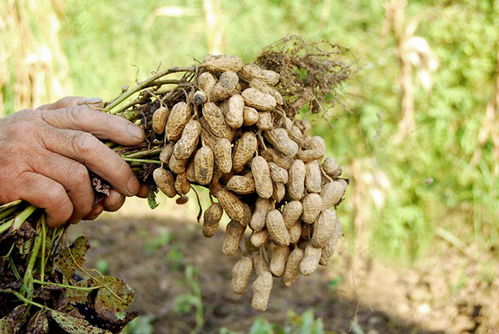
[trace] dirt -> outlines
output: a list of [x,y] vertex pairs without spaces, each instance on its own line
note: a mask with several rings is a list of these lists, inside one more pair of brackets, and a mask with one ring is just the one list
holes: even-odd
[[[308,277],[302,277],[289,289],[275,280],[268,312],[258,313],[250,308],[250,294],[239,297],[230,291],[231,267],[238,260],[222,256],[223,233],[220,229],[212,239],[203,238],[198,223],[182,220],[140,217],[105,220],[80,224],[73,231],[73,235],[84,234],[90,236],[91,244],[87,265],[92,266],[105,264],[109,273],[121,277],[137,291],[137,299],[133,308],[143,314],[152,316],[155,333],[187,333],[198,325],[200,333],[218,333],[222,327],[235,331],[246,332],[257,317],[264,318],[273,323],[284,323],[289,309],[299,314],[310,309],[323,319],[325,329],[337,333],[499,333],[499,284],[496,279],[498,267],[493,259],[469,257],[450,247],[442,256],[431,258],[411,268],[389,265],[364,257],[349,257],[346,250],[340,249],[331,265]],[[201,287],[202,312],[196,317],[195,307],[183,313],[176,309],[177,298],[192,298],[193,285]],[[186,268],[195,268],[197,273],[193,281],[186,280]]]

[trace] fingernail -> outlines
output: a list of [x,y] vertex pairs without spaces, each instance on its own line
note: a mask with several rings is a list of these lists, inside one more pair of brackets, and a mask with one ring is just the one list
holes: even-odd
[[129,124],[128,126],[128,130],[127,130],[129,135],[138,141],[143,141],[144,139],[144,131],[139,127],[133,124]]
[[133,196],[138,192],[140,185],[138,181],[135,177],[131,177],[128,182],[127,188],[130,196]]
[[96,97],[92,97],[90,98],[85,98],[79,101],[78,103],[79,105],[84,104],[96,104],[101,103],[104,101],[100,98]]

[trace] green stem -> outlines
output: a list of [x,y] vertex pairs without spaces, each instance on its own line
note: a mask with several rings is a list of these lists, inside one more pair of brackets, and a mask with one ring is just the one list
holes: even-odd
[[37,208],[35,206],[31,205],[29,205],[21,212],[17,215],[12,226],[13,230],[16,230],[20,228],[21,226]]
[[16,207],[12,207],[10,208],[4,210],[6,211],[1,212],[0,215],[0,219],[2,219],[8,216],[12,213],[18,208]]
[[109,113],[114,114],[111,110],[134,94],[147,87],[156,80],[162,77],[173,73],[184,72],[195,72],[195,66],[191,66],[189,67],[176,67],[159,72],[147,79],[137,84],[135,87],[124,92],[120,95],[114,100],[109,103],[104,109],[104,111]]
[[124,160],[128,162],[146,163],[155,164],[162,164],[162,162],[158,160],[154,160],[140,159],[135,159],[131,158],[123,157]]
[[128,154],[123,154],[122,156],[126,158],[140,158],[158,154],[161,153],[162,149],[162,148],[157,147],[159,148],[155,148],[143,151],[136,152]]
[[46,261],[45,255],[47,243],[46,245],[46,233],[47,235],[46,223],[45,214],[43,214],[40,220],[41,228],[41,233],[42,247],[41,252],[40,271],[40,275],[41,281],[43,281],[45,272],[44,273]]
[[15,291],[11,290],[12,291],[7,291],[15,296],[20,300],[27,304],[29,304],[38,307],[42,309],[49,309],[49,308],[41,304],[35,302],[25,297],[19,293]]
[[33,277],[32,277],[34,265],[36,260],[38,256],[38,252],[39,252],[42,240],[41,236],[37,236],[36,238],[35,236],[35,242],[32,250],[30,254],[23,281],[28,290],[28,294],[31,295],[32,290],[33,286]]
[[6,222],[1,224],[0,227],[0,234],[8,230],[13,224],[14,223],[14,219],[12,219]]
[[83,291],[89,291],[98,289],[102,288],[102,286],[88,287],[81,287],[73,286],[65,284],[50,282],[42,281],[44,280],[33,279],[33,283],[39,284],[42,285],[48,285],[55,286],[63,288],[76,290]]

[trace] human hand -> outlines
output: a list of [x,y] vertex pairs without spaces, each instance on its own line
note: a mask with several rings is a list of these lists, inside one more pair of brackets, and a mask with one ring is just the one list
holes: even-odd
[[[145,135],[141,128],[118,116],[110,115],[95,109],[103,107],[102,100],[93,98],[67,97],[52,104],[42,106],[34,110],[23,110],[0,120],[0,204],[21,199],[46,210],[49,227],[56,227],[67,221],[74,223],[82,219],[94,219],[104,210],[115,211],[123,205],[126,196],[138,195],[142,197],[147,196],[147,187],[140,185],[127,163],[98,139],[108,139],[120,145],[138,145],[144,141]],[[92,171],[110,183],[113,188],[110,193],[102,202],[94,203],[94,194],[88,170]]]

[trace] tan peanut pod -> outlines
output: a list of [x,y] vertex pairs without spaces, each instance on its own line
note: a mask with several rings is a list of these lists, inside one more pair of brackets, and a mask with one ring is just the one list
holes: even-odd
[[305,185],[308,192],[315,193],[320,193],[322,189],[322,177],[319,163],[318,159],[310,162],[306,163],[306,170]]
[[322,159],[326,151],[326,147],[325,142],[323,138],[318,136],[314,136],[307,139],[304,144],[308,149],[298,152],[298,158],[304,161],[304,162],[308,162],[313,160]]
[[283,206],[282,214],[285,225],[288,229],[296,223],[302,214],[303,210],[302,202],[298,201],[294,200],[295,201],[290,201]]
[[277,85],[280,79],[280,77],[279,73],[269,70],[263,70],[261,80],[268,84],[268,85],[273,86]]
[[273,162],[269,162],[268,164],[270,169],[271,177],[274,182],[286,184],[288,181],[288,174],[287,170],[283,168],[278,166],[277,164]]
[[241,95],[244,99],[246,105],[257,109],[263,111],[270,111],[275,108],[277,104],[275,99],[272,95],[268,94],[262,92],[257,89],[251,87],[244,90]]
[[243,113],[244,109],[244,100],[240,94],[234,94],[229,98],[228,103],[228,109],[225,115],[226,122],[230,127],[235,129],[239,128],[243,125],[244,117]]
[[171,156],[173,153],[174,148],[174,144],[175,143],[171,142],[167,144],[166,144],[162,149],[159,157],[160,161],[166,164],[168,164]]
[[336,227],[336,212],[330,209],[324,209],[319,216],[316,221],[314,225],[314,229],[312,239],[312,246],[319,248],[324,248],[327,244],[330,239],[333,238]]
[[217,83],[213,88],[210,95],[210,100],[214,102],[225,100],[235,93],[236,89],[239,79],[236,73],[230,71],[226,71],[221,74]]
[[205,211],[203,215],[203,221],[202,232],[204,236],[208,238],[213,236],[216,232],[218,228],[221,218],[223,214],[223,209],[219,203],[212,203]]
[[154,132],[158,134],[160,134],[164,133],[167,120],[168,120],[169,114],[169,109],[165,107],[160,107],[154,111],[152,118],[152,127]]
[[173,173],[177,174],[181,174],[185,172],[188,161],[188,159],[184,159],[180,160],[176,158],[174,154],[172,154],[169,159],[168,166]]
[[210,130],[213,135],[219,138],[226,138],[230,140],[232,130],[226,123],[223,113],[217,105],[211,102],[210,102],[203,105],[202,113],[204,119],[208,125]]
[[304,141],[304,137],[301,131],[298,126],[294,125],[293,125],[288,129],[286,129],[289,137],[300,146],[302,145]]
[[250,222],[250,226],[254,231],[258,231],[262,230],[265,225],[267,213],[271,210],[272,206],[272,205],[268,199],[258,198],[255,203],[255,208]]
[[216,78],[210,73],[208,72],[202,72],[197,78],[197,83],[199,88],[207,94],[210,95],[211,91],[217,82]]
[[262,255],[260,251],[256,251],[258,252],[253,253],[252,257],[253,263],[253,267],[257,276],[264,272],[270,272],[270,268],[269,265]]
[[255,247],[257,248],[264,244],[268,239],[269,237],[268,231],[266,229],[262,229],[262,230],[254,232],[253,233],[251,236],[251,244]]
[[196,105],[202,105],[208,101],[208,97],[206,93],[202,90],[197,90],[192,96],[191,101]]
[[334,252],[338,241],[343,234],[342,227],[340,221],[336,218],[335,223],[336,226],[334,231],[333,236],[327,243],[326,247],[323,248],[320,260],[319,264],[323,265],[327,265]]
[[244,203],[242,204],[244,204],[243,207],[244,207],[243,212],[243,218],[239,221],[237,222],[239,223],[243,226],[246,227],[250,223],[252,216],[252,211],[248,204]]
[[187,179],[186,173],[181,173],[183,174],[178,174],[175,179],[175,188],[178,193],[182,195],[186,195],[190,190],[190,184],[188,180]]
[[251,164],[251,168],[254,180],[255,188],[257,193],[261,198],[265,198],[267,199],[271,197],[273,193],[273,187],[272,180],[270,174],[270,170],[267,162],[262,156],[257,156],[253,158]]
[[264,272],[259,275],[252,285],[253,292],[252,303],[251,302],[252,308],[258,311],[265,311],[267,308],[270,295],[272,288],[273,280],[272,276],[270,272]]
[[194,159],[191,159],[191,160],[188,164],[185,171],[186,175],[188,181],[192,183],[197,183],[196,175],[195,170],[195,164]]
[[293,251],[289,254],[286,264],[284,272],[282,278],[283,283],[288,287],[292,285],[292,284],[297,278],[300,272],[300,264],[303,258],[304,254],[303,250],[297,247],[295,247]]
[[253,235],[246,235],[244,239],[245,247],[247,255],[257,251],[258,249],[258,248],[254,246],[251,242],[251,236]]
[[344,179],[339,179],[332,182],[327,183],[323,186],[320,194],[322,201],[323,208],[327,208],[332,207],[338,204],[342,198],[344,194],[346,189],[347,183]]
[[281,128],[276,128],[265,132],[265,137],[270,144],[276,149],[280,152],[289,157],[293,157],[297,154],[298,150],[298,145],[294,141],[290,139],[285,129]]
[[179,102],[174,105],[171,111],[166,124],[166,137],[168,141],[175,141],[179,139],[181,135],[184,128],[189,121],[191,114],[191,108],[184,102]]
[[322,249],[314,247],[310,242],[305,248],[304,255],[302,260],[300,264],[300,273],[303,275],[309,275],[315,271],[318,267],[322,251]]
[[259,116],[258,120],[256,124],[258,129],[263,130],[261,131],[269,130],[273,129],[274,125],[273,124],[273,118],[271,112],[260,112],[258,116]]
[[200,123],[196,120],[190,120],[187,124],[183,130],[180,138],[175,144],[173,153],[177,159],[181,160],[189,158],[196,148],[198,144],[201,131],[201,127]]
[[286,194],[286,188],[284,184],[282,183],[274,183],[273,186],[273,192],[272,197],[276,202],[277,203],[281,202],[284,198]]
[[278,166],[287,170],[289,170],[289,169],[294,161],[292,158],[283,155],[279,153],[275,150],[271,148],[268,148],[263,151],[262,151],[261,155],[269,162],[273,162],[278,165]]
[[256,137],[253,132],[245,132],[237,141],[234,149],[233,156],[233,169],[237,172],[241,171],[245,165],[249,162],[255,153],[258,145]]
[[176,204],[180,205],[184,205],[185,204],[189,201],[189,197],[187,196],[181,196],[176,199]]
[[255,184],[253,178],[239,175],[233,175],[229,180],[226,185],[226,188],[231,191],[238,194],[250,194],[255,192]]
[[323,161],[322,167],[325,173],[329,176],[333,178],[336,178],[340,176],[342,172],[342,168],[338,165],[334,159],[330,157],[327,157],[324,162]]
[[208,185],[211,181],[213,176],[214,168],[214,157],[213,152],[209,146],[202,146],[196,153],[194,157],[195,176],[198,183],[202,185]]
[[303,209],[302,218],[303,222],[309,224],[313,224],[321,212],[322,208],[322,200],[320,195],[315,193],[309,193],[303,198],[302,203]]
[[160,167],[155,169],[153,173],[153,177],[154,181],[158,187],[167,197],[172,198],[176,196],[177,192],[175,189],[174,183],[175,183],[173,175],[171,172],[163,168]]
[[239,247],[240,242],[244,235],[244,230],[246,229],[242,225],[237,222],[232,220],[227,226],[222,250],[225,255],[229,256],[233,256],[237,254]]
[[243,125],[246,126],[251,126],[257,123],[259,119],[259,114],[257,110],[251,107],[245,106],[244,105],[243,114]]
[[275,89],[263,81],[259,79],[252,79],[250,83],[250,87],[254,88],[266,94],[268,94],[272,96],[276,100],[276,104],[281,106],[284,102],[282,95]]
[[213,150],[219,138],[213,135],[204,117],[198,118],[201,125],[201,142],[205,145],[209,146]]
[[232,289],[234,293],[242,295],[246,294],[251,273],[253,268],[253,264],[251,258],[247,257],[242,257],[234,266],[232,270]]
[[238,196],[226,189],[219,189],[215,195],[219,201],[220,204],[230,218],[237,222],[242,221],[245,217],[245,204],[240,200]]
[[200,66],[204,67],[207,70],[211,72],[215,72],[217,73],[229,71],[237,72],[241,70],[243,66],[243,62],[238,57],[230,55],[207,55]]
[[271,256],[270,267],[271,273],[278,277],[282,276],[284,272],[287,259],[290,253],[290,248],[287,246],[278,246],[274,248],[273,247]]
[[289,233],[284,223],[282,215],[278,210],[274,209],[267,213],[266,222],[266,226],[269,233],[271,239],[277,244],[283,246],[288,246],[290,242],[290,238]]
[[305,188],[305,180],[306,170],[305,165],[302,160],[296,159],[292,164],[288,172],[289,174],[287,186],[288,194],[292,200],[300,200],[303,196]]
[[215,158],[215,162],[220,172],[225,174],[230,172],[232,169],[232,151],[231,144],[229,140],[225,138],[221,138],[217,140],[217,141],[213,149],[214,156]]
[[290,238],[290,243],[292,244],[296,244],[300,240],[302,231],[302,225],[300,221],[296,222],[289,228]]

